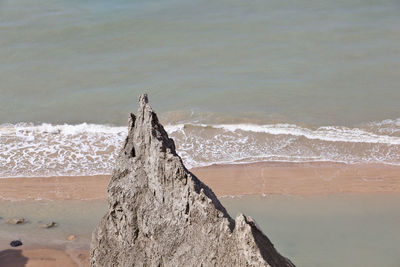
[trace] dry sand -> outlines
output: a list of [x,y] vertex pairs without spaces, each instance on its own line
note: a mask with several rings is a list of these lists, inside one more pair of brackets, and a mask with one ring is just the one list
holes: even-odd
[[[192,169],[191,171],[205,183],[210,186],[218,196],[240,195],[279,194],[299,195],[303,196],[321,194],[348,193],[380,193],[385,192],[400,193],[400,166],[369,164],[359,164],[353,165],[337,163],[287,163],[277,162],[275,163],[262,163],[227,165],[216,165]],[[106,195],[106,189],[110,176],[77,176],[72,177],[26,178],[6,178],[0,179],[0,199],[7,200],[35,200],[39,199],[76,200],[105,199]]]

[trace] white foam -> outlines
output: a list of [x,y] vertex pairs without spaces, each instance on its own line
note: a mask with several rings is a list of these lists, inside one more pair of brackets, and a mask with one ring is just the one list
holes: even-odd
[[0,177],[72,175],[92,175],[110,173],[115,159],[116,152],[126,135],[127,131],[127,127],[115,127],[106,125],[86,124],[70,125],[66,124],[62,125],[56,125],[46,124],[36,125],[25,123],[21,123],[14,125],[0,125],[0,164],[5,167],[0,169]]
[[[217,129],[222,129],[233,132],[239,131],[261,133],[265,133],[273,135],[285,135],[302,136],[309,139],[315,139],[334,142],[350,142],[371,143],[394,144],[400,144],[400,137],[385,135],[380,135],[357,128],[352,128],[333,126],[328,126],[320,127],[314,130],[312,129],[306,128],[291,124],[274,124],[266,125],[244,124],[225,124],[215,125],[193,124],[186,124],[191,126],[204,128],[205,127],[211,127]],[[168,128],[171,132],[182,131],[186,125],[178,125],[168,126]],[[400,118],[398,122],[400,126]]]
[[[353,128],[329,126],[312,129],[290,124],[275,124],[265,125],[243,124],[223,124],[219,125],[191,124],[166,125],[165,129],[175,141],[178,152],[188,168],[215,164],[246,163],[260,161],[281,161],[294,162],[317,161],[330,161],[351,163],[368,162],[400,165],[400,137],[387,134],[379,134],[379,127],[396,127],[400,120],[377,123],[368,124],[365,128]],[[83,123],[76,125],[55,125],[44,123],[40,125],[35,125],[28,123],[20,123],[15,125],[9,124],[0,125],[0,177],[48,176],[69,175],[88,175],[107,174],[111,173],[117,153],[127,133],[127,127],[121,127]]]
[[[233,163],[246,163],[258,161],[281,161],[294,162],[317,161],[329,161],[350,163],[367,162],[394,164],[400,164],[400,137],[385,135],[380,135],[364,129],[328,126],[315,129],[310,129],[291,124],[256,125],[252,124],[228,124],[216,125],[194,124],[181,124],[168,127],[170,133],[176,140],[180,154],[192,166]],[[209,134],[201,134],[207,132]]]
[[66,124],[60,125],[54,125],[46,123],[42,123],[41,125],[36,125],[29,123],[18,123],[20,124],[12,125],[8,124],[0,125],[0,132],[8,133],[17,132],[25,132],[48,133],[54,134],[75,135],[85,133],[94,133],[117,134],[124,133],[127,131],[127,127],[119,127],[107,125],[92,124],[84,123],[73,125]]

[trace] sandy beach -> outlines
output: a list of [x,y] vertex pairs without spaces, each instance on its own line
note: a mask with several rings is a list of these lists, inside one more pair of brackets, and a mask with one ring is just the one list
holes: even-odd
[[[247,195],[295,195],[305,197],[310,196],[349,193],[359,193],[363,194],[376,193],[400,193],[400,167],[387,165],[364,164],[350,165],[346,164],[321,162],[317,163],[300,163],[270,162],[266,163],[240,164],[234,165],[216,165],[192,169],[191,171],[212,189],[219,197]],[[2,201],[67,200],[93,200],[97,199],[104,200],[106,196],[106,188],[110,177],[106,175],[98,176],[49,177],[33,178],[0,178],[0,197]],[[9,263],[13,262],[14,266],[29,266],[33,267],[46,266],[89,266],[88,251],[78,251],[73,253],[57,249],[30,248],[26,249],[9,249],[0,251],[0,266],[10,266]]]
[[82,251],[74,253],[69,253],[65,251],[61,250],[51,249],[30,249],[26,250],[16,249],[9,249],[0,251],[0,266],[3,267],[9,266],[18,267],[62,267],[68,267],[89,266],[89,256],[88,251]]
[[259,163],[236,165],[218,165],[194,169],[192,171],[202,180],[211,187],[218,196],[255,195],[271,194],[292,195],[308,196],[326,194],[355,193],[400,193],[400,167],[380,164],[350,164],[325,162],[303,163],[297,163],[274,162],[270,163]]
[[[400,167],[396,166],[375,164],[357,164],[353,165],[337,163],[318,162],[312,163],[296,163],[274,162],[272,163],[261,163],[226,165],[214,165],[206,167],[196,168],[191,170],[196,176],[209,186],[220,197],[226,196],[276,194],[308,196],[312,195],[346,193],[400,193]],[[0,198],[4,200],[83,200],[104,199],[106,195],[106,188],[110,177],[106,175],[86,176],[26,178],[0,178]]]

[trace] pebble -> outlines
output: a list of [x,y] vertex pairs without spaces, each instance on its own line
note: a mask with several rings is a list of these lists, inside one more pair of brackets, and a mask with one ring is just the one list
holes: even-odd
[[15,241],[11,241],[10,244],[11,247],[16,247],[21,246],[24,244],[19,240],[13,240]]
[[22,224],[25,223],[25,219],[23,218],[10,218],[12,219],[8,219],[7,222],[7,223],[12,224],[16,224],[14,225],[18,224]]
[[76,236],[74,235],[69,235],[67,238],[68,241],[72,241],[76,239]]
[[42,224],[41,227],[44,228],[52,228],[58,225],[57,224],[56,222],[50,222],[46,224]]

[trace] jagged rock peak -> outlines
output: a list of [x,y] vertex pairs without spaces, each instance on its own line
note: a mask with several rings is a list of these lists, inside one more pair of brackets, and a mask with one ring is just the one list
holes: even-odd
[[168,136],[149,104],[147,94],[142,94],[139,99],[139,107],[136,115],[130,114],[128,135],[116,163],[108,188],[108,210],[93,233],[91,245],[91,266],[263,266],[294,266],[289,260],[279,254],[269,240],[258,227],[254,220],[241,214],[234,221],[229,215],[210,188],[203,183],[185,168],[180,157],[176,154],[174,142]]
[[[142,156],[149,156],[149,148],[156,146],[160,148],[160,152],[166,152],[166,150],[175,155],[175,146],[173,140],[169,138],[163,127],[159,122],[157,116],[153,111],[148,102],[147,94],[142,94],[139,99],[139,107],[137,113],[137,117],[131,113],[129,119],[129,127],[128,136],[125,142],[123,150],[124,154],[129,157]],[[157,155],[157,150],[155,150],[152,156]]]

